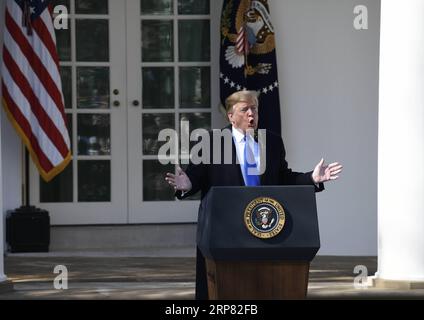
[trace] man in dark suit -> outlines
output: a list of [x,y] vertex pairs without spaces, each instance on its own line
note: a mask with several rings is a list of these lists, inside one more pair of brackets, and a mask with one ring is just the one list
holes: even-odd
[[[265,131],[265,139],[261,139],[261,133],[257,138],[258,110],[258,100],[256,91],[239,91],[234,93],[226,99],[226,110],[230,125],[221,131],[233,138],[230,139],[231,147],[226,149],[225,144],[220,144],[221,150],[221,162],[212,161],[214,151],[212,145],[209,151],[210,163],[189,164],[185,172],[178,166],[176,174],[168,173],[165,179],[176,191],[175,195],[179,199],[183,199],[200,191],[202,200],[212,186],[240,186],[271,185],[315,185],[316,192],[324,190],[324,182],[337,179],[342,167],[339,163],[335,162],[325,166],[322,158],[313,171],[305,173],[294,172],[288,167],[284,145],[281,137],[269,131]],[[196,299],[208,299],[205,260],[199,249],[197,249],[196,274]],[[231,150],[231,162],[225,163],[225,150]],[[211,141],[214,136],[211,132]]]

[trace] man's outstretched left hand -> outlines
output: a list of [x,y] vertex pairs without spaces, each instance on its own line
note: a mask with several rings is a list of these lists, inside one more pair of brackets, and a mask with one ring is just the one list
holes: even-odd
[[325,182],[331,180],[335,180],[339,178],[339,174],[342,170],[342,165],[337,162],[334,162],[328,165],[324,165],[324,159],[322,158],[319,163],[318,163],[314,169],[312,174],[312,178],[315,184],[317,184]]

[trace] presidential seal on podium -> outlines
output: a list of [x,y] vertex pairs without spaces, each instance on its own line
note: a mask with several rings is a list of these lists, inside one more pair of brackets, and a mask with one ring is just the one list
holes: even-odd
[[245,224],[250,233],[256,237],[263,239],[271,238],[276,236],[283,230],[285,222],[285,213],[281,204],[275,199],[268,197],[258,197],[250,202],[246,207],[244,213],[244,218]]

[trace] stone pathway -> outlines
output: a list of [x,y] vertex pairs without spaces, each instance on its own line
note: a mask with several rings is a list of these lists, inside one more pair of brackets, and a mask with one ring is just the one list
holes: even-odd
[[[13,255],[5,256],[5,272],[9,279],[13,282],[14,290],[0,294],[0,300],[51,299],[120,300],[189,300],[194,298],[195,261],[194,257],[107,257],[101,256],[97,257],[77,256],[69,257],[25,255]],[[376,271],[377,261],[375,257],[341,257],[319,256],[311,263],[308,299],[424,299],[424,290],[397,290],[377,289],[372,287],[362,288],[354,288],[354,278],[357,274],[352,273],[356,265],[366,266],[369,275],[373,275]],[[59,290],[54,288],[54,280],[59,274],[54,274],[54,268],[59,265],[66,266],[68,273],[68,290]]]

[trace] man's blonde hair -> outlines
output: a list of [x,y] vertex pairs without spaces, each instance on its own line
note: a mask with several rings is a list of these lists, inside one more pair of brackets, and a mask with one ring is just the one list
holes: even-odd
[[249,90],[241,90],[243,91],[239,91],[235,92],[226,98],[225,103],[225,107],[227,114],[232,112],[233,110],[233,106],[238,103],[241,102],[248,102],[254,100],[257,107],[258,105],[258,97],[259,95],[257,91]]

